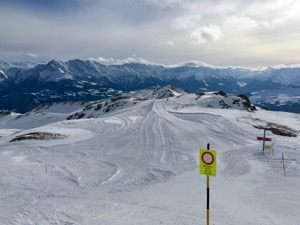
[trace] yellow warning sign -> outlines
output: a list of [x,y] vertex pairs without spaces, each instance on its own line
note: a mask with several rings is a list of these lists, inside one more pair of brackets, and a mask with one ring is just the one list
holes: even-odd
[[200,149],[200,174],[211,176],[216,176],[216,151],[214,150]]
[[266,150],[272,150],[272,146],[268,145],[265,145],[264,148]]

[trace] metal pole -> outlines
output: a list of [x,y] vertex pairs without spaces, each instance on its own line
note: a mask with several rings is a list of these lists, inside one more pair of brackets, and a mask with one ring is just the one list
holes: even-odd
[[282,153],[282,160],[284,173],[284,178],[286,176],[285,169],[284,159],[284,155]]
[[264,128],[264,132],[263,141],[263,148],[262,151],[263,149],[263,153],[264,155],[265,142],[266,132],[266,128]]
[[[207,174],[207,225],[209,225],[209,199],[210,195],[209,197],[210,192],[209,187],[209,177]],[[207,150],[211,149],[210,148],[210,144],[208,142],[207,146]]]

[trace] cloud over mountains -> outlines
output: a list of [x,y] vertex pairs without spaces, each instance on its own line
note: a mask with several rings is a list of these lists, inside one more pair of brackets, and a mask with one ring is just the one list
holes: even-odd
[[176,63],[189,60],[198,60],[217,65],[268,66],[281,63],[290,64],[298,63],[300,59],[299,30],[299,15],[300,3],[291,0],[283,1],[278,0],[256,1],[226,0],[222,1],[168,0],[138,0],[110,1],[74,0],[58,1],[16,0],[12,1],[4,0],[0,4],[0,19],[6,23],[0,23],[1,34],[0,45],[1,50],[0,57],[5,60],[23,60],[27,52],[33,52],[37,55],[36,59],[48,60],[53,58],[60,59],[83,58],[81,59],[96,58],[102,55],[108,58],[124,58],[134,55],[153,61],[159,61],[163,63]]

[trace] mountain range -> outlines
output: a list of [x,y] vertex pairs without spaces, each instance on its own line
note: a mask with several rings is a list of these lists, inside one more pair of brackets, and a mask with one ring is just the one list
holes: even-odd
[[104,65],[94,60],[76,60],[62,61],[54,60],[41,64],[27,62],[11,63],[0,61],[0,109],[5,110],[10,110],[22,113],[28,112],[39,105],[51,102],[78,101],[92,101],[106,98],[118,95],[122,93],[152,87],[163,87],[171,84],[188,92],[222,91],[231,94],[243,94],[249,97],[256,105],[265,107],[271,110],[276,110],[300,113],[300,68],[296,67],[287,67],[259,68],[255,69],[236,67],[216,67],[193,62],[172,66],[167,66],[156,64],[128,63],[117,65]]

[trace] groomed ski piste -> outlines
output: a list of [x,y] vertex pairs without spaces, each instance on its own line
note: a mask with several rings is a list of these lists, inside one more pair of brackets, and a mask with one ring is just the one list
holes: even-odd
[[[184,94],[173,97],[158,99],[144,99],[135,104],[128,104],[110,112],[94,114],[88,118],[65,120],[72,112],[65,110],[69,105],[60,105],[25,115],[8,115],[0,117],[0,224],[7,225],[55,225],[103,225],[183,225],[206,224],[206,176],[199,174],[199,148],[205,148],[208,142],[211,148],[217,151],[217,177],[210,177],[210,224],[215,225],[300,225],[300,140],[299,136],[300,122],[300,114],[267,111],[259,109],[253,112],[236,108],[223,109],[214,105],[213,100],[220,97],[202,96],[199,100],[195,94]],[[263,130],[253,126],[264,126],[267,122],[279,124],[296,131],[297,137],[280,136],[267,131],[266,136],[272,138],[273,152],[266,150],[263,154],[261,141],[257,141],[257,136],[263,136]],[[60,134],[60,138],[30,139],[15,139],[38,133]],[[86,106],[72,107],[73,113],[80,111]],[[283,169],[282,154],[285,159],[285,177]]]

